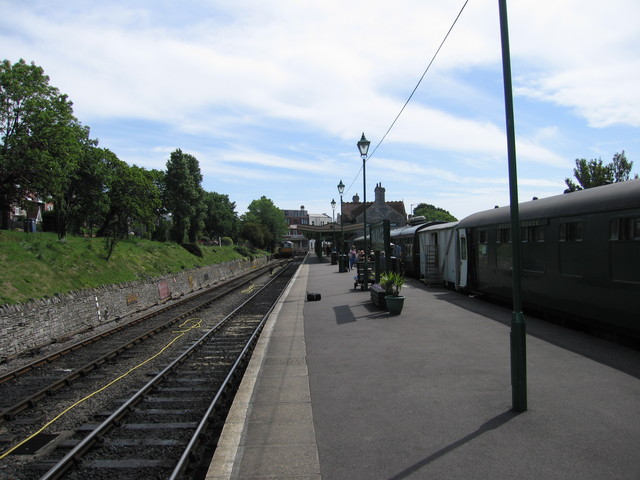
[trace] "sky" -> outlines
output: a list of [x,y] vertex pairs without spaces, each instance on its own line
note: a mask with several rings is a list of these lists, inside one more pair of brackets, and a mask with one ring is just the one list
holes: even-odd
[[[371,143],[366,169],[366,200],[373,200],[376,183],[384,186],[388,201],[404,201],[407,213],[419,203],[433,204],[460,219],[475,212],[509,204],[509,182],[498,0],[445,0],[209,0],[103,0],[0,0],[0,55],[13,63],[22,58],[42,67],[53,85],[71,98],[78,121],[91,128],[91,137],[131,165],[164,170],[170,153],[178,148],[198,158],[205,190],[228,195],[241,215],[252,201],[266,195],[280,209],[298,209],[302,205],[311,213],[333,215],[330,200],[341,201],[336,187],[341,179],[346,186],[342,200],[363,199],[363,163],[356,145],[363,132]],[[578,158],[610,160],[622,150],[640,173],[640,7],[638,0],[520,0],[507,2],[515,116],[518,194],[521,201],[561,194]],[[392,129],[388,131],[425,71],[425,76]],[[436,56],[436,51],[453,24],[453,30]]]

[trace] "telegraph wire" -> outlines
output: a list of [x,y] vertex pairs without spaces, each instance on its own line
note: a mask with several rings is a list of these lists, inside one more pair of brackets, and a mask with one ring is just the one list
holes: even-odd
[[[413,90],[398,114],[393,121],[384,135],[374,148],[372,153],[367,156],[365,163],[372,157],[390,132],[414,95],[436,58],[460,17],[469,1],[470,0],[465,0],[465,1],[456,17],[440,44]],[[347,190],[349,191],[362,171],[362,165],[358,173]]]

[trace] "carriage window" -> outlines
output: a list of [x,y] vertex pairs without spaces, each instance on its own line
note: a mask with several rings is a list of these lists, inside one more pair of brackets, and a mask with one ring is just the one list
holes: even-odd
[[502,228],[498,229],[498,234],[497,243],[507,243],[511,242],[511,229],[509,228]]
[[620,219],[612,219],[610,223],[610,233],[609,238],[611,241],[615,241],[619,240],[619,229]]
[[583,221],[575,221],[573,222],[566,222],[560,223],[560,242],[579,242],[583,240]]
[[546,250],[544,245],[545,239],[545,225],[531,225],[522,228],[522,239],[523,245],[521,253],[522,257],[522,267],[524,271],[543,273],[545,270],[546,255],[545,257]]
[[617,218],[610,221],[610,234],[609,239],[613,241],[636,240],[640,240],[640,218]]
[[560,231],[559,232],[560,236],[559,249],[560,271],[562,275],[577,277],[581,277],[584,275],[585,259],[583,236],[583,229],[584,231],[583,221],[566,221],[559,224]]
[[510,244],[511,240],[511,228],[499,228],[497,237],[496,258],[496,263],[498,268],[508,269],[512,268],[512,248]]
[[534,226],[522,227],[522,242],[545,242],[545,230],[544,226],[540,225]]
[[479,267],[489,267],[488,244],[488,230],[480,230],[478,233],[478,245],[477,252],[478,258],[477,262]]
[[610,221],[610,266],[611,280],[619,282],[640,284],[640,269],[637,268],[637,262],[631,260],[639,258],[640,252],[640,217],[624,217],[620,218],[615,218]]
[[462,236],[459,240],[460,240],[460,259],[463,261],[467,260],[467,250],[466,237]]

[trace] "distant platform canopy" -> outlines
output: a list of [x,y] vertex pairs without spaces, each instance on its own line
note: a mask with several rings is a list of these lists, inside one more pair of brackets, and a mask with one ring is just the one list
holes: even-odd
[[299,232],[308,237],[314,237],[337,234],[341,232],[348,233],[362,231],[363,227],[363,223],[351,224],[346,224],[341,227],[340,224],[333,223],[329,223],[321,226],[303,225],[298,225],[297,228]]

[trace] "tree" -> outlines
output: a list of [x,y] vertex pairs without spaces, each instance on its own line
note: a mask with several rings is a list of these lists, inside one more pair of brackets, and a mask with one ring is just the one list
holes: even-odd
[[252,247],[265,249],[270,239],[270,234],[263,225],[251,222],[244,222],[240,230],[240,237],[249,243]]
[[202,227],[203,207],[203,198],[204,192],[201,186],[202,176],[197,159],[191,155],[185,154],[179,149],[171,153],[170,158],[167,163],[167,169],[165,179],[165,196],[164,201],[168,210],[172,215],[171,239],[179,243],[184,243],[186,238],[192,243],[196,241],[198,231]]
[[[615,153],[612,160],[611,165],[610,163],[613,176],[613,180],[615,183],[629,180],[631,171],[633,166],[633,162],[628,161],[625,154],[624,150],[620,153]],[[638,178],[637,173],[634,178]]]
[[83,226],[88,227],[89,235],[93,236],[93,227],[102,223],[103,219],[109,208],[109,201],[107,193],[108,175],[108,157],[113,155],[110,151],[92,146],[87,146],[78,164],[78,170],[74,177],[74,181],[69,185],[70,189],[66,196],[70,199],[69,206],[69,232],[78,234]]
[[39,195],[53,199],[58,237],[62,239],[66,236],[68,227],[77,217],[81,202],[85,200],[91,202],[90,198],[97,193],[90,189],[90,185],[82,184],[84,173],[82,169],[93,161],[91,157],[97,141],[89,139],[89,129],[74,122],[67,125],[59,125],[49,128],[50,132],[43,134],[41,138],[45,137],[49,138],[48,152],[42,154],[39,163],[42,169],[42,174],[32,182],[32,186]]
[[136,166],[129,166],[110,152],[109,164],[110,172],[107,188],[109,203],[109,209],[105,216],[104,222],[98,233],[98,235],[106,238],[107,262],[119,241],[127,237],[134,225],[138,225],[144,230],[152,230],[156,216],[157,209],[161,207],[160,192],[154,185],[144,169]]
[[564,179],[567,186],[565,193],[628,180],[629,179],[633,163],[628,161],[623,149],[621,153],[615,153],[611,163],[604,165],[601,159],[593,159],[588,161],[584,158],[575,160],[576,168],[573,169],[574,176],[578,182],[577,184],[569,178]]
[[205,192],[204,197],[204,205],[205,209],[204,220],[204,232],[210,237],[220,237],[225,236],[233,238],[237,238],[238,222],[238,217],[235,211],[236,206],[235,202],[230,201],[228,195],[220,194],[213,192]]
[[419,216],[423,216],[429,221],[438,221],[451,222],[458,220],[447,211],[441,208],[436,207],[430,204],[420,203],[413,211],[414,215]]
[[[33,63],[28,64],[22,59],[13,65],[6,59],[0,65],[0,228],[8,228],[9,210],[12,204],[17,203],[29,193],[42,194],[42,187],[58,188],[51,183],[61,180],[70,165],[77,160],[80,148],[76,142],[82,129],[72,112],[72,103],[54,87],[49,85],[49,77],[45,75],[43,69]],[[57,168],[57,162],[67,162],[64,168]],[[49,175],[51,168],[55,170]]]
[[276,241],[278,243],[287,230],[287,226],[285,217],[283,211],[276,207],[272,201],[264,196],[258,200],[253,200],[248,207],[248,211],[242,217],[243,223],[254,223],[262,225],[269,236],[265,241],[265,248],[272,251],[275,249]]
[[167,215],[168,209],[164,201],[167,197],[166,192],[166,174],[163,170],[152,169],[150,170],[145,170],[144,173],[150,181],[154,189],[158,192],[160,200],[158,208],[156,209],[154,222],[155,226],[152,233],[152,239],[158,241],[167,241],[169,238],[170,223]]

